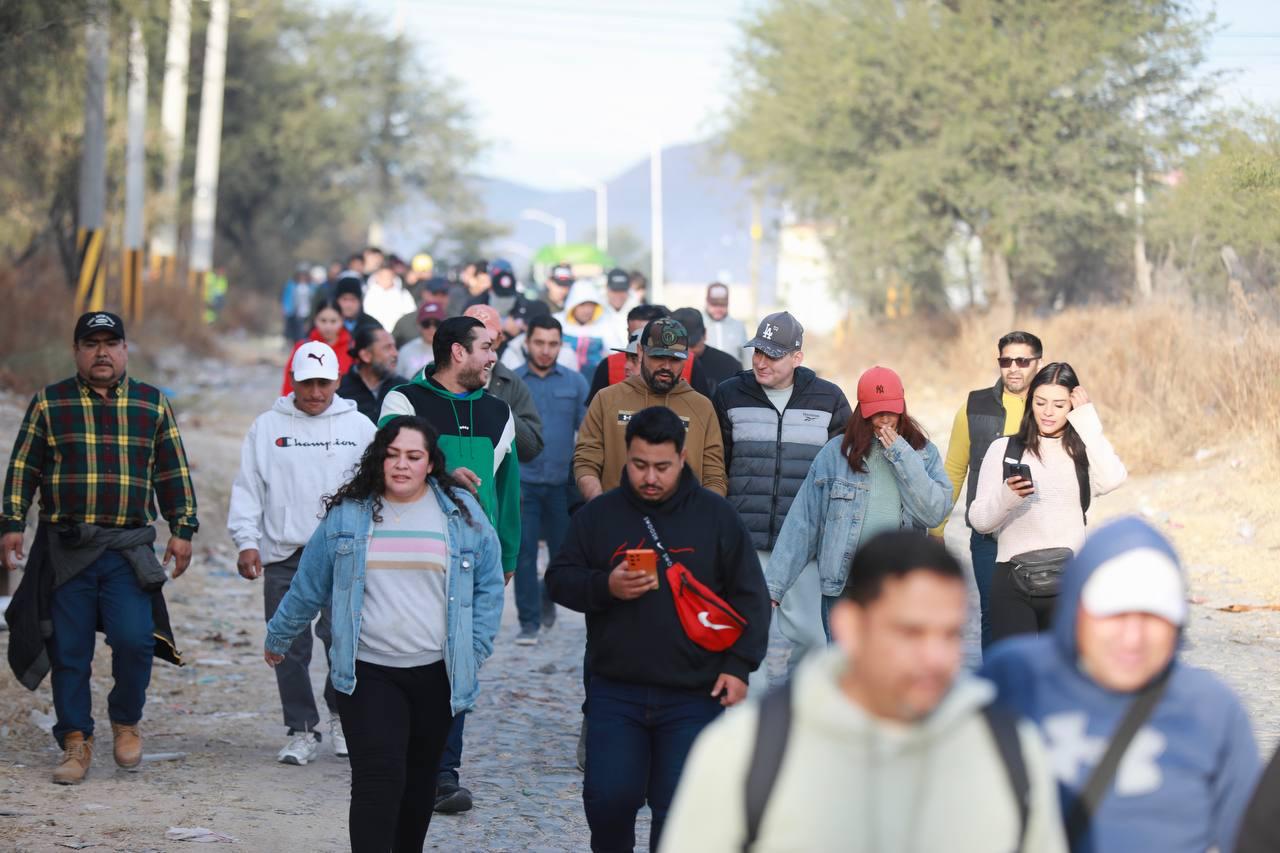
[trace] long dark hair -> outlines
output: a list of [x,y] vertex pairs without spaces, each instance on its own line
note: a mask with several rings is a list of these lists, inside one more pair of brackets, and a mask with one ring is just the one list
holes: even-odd
[[410,429],[423,434],[431,466],[427,479],[434,482],[457,507],[466,522],[474,527],[472,517],[466,505],[460,498],[446,469],[445,456],[439,445],[437,432],[427,420],[418,416],[405,415],[395,417],[377,431],[372,441],[362,456],[353,476],[333,494],[324,496],[323,501],[326,514],[346,500],[372,500],[373,521],[381,522],[382,496],[385,489],[384,464],[389,446],[403,429]]
[[[867,469],[865,461],[874,443],[879,441],[870,419],[860,415],[859,403],[854,402],[855,410],[848,421],[841,450],[854,472],[866,473]],[[928,442],[928,434],[919,423],[909,415],[904,402],[897,431],[915,451],[920,451]]]
[[[1071,391],[1080,385],[1077,375],[1069,363],[1055,362],[1047,365],[1040,370],[1033,379],[1028,390],[1023,418],[1018,435],[1024,447],[1038,458],[1042,458],[1040,452],[1041,435],[1033,412],[1033,401],[1037,390],[1046,385],[1058,385]],[[1085,444],[1069,421],[1061,434],[1064,448],[1073,460],[1086,459]]]

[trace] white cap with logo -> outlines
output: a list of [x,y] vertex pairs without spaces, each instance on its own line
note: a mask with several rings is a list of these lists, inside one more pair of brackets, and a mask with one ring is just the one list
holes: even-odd
[[314,379],[338,380],[339,372],[337,355],[329,345],[319,341],[308,341],[297,349],[291,362],[291,371],[294,383]]

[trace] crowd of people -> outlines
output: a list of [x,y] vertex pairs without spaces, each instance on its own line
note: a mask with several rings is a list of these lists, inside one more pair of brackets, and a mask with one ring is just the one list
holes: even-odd
[[[1265,774],[1244,706],[1218,678],[1179,659],[1188,617],[1186,577],[1173,546],[1144,520],[1120,519],[1087,533],[1091,500],[1123,485],[1127,473],[1077,372],[1028,331],[1011,331],[995,342],[995,385],[971,391],[956,415],[945,458],[908,411],[901,375],[880,364],[861,373],[853,399],[804,364],[805,328],[787,311],[764,316],[752,337],[729,313],[730,288],[712,282],[703,305],[672,310],[649,302],[643,277],[620,269],[577,279],[570,264],[555,265],[536,294],[505,260],[469,263],[454,279],[434,276],[431,258],[403,261],[371,248],[325,270],[300,266],[281,300],[289,354],[281,394],[246,435],[227,513],[240,576],[264,584],[265,660],[275,671],[285,732],[276,760],[303,767],[328,746],[351,761],[350,841],[353,851],[421,851],[433,816],[480,808],[464,783],[465,720],[481,689],[479,673],[497,642],[507,583],[514,581],[519,648],[537,645],[564,607],[587,614],[578,758],[593,851],[633,850],[639,810],[651,810],[650,850],[1262,851],[1280,846],[1280,769]],[[6,613],[12,670],[32,690],[51,673],[60,757],[52,781],[74,785],[86,779],[95,747],[88,672],[99,627],[112,647],[114,687],[107,702],[115,763],[136,770],[143,756],[141,721],[153,657],[181,662],[164,605],[164,584],[187,569],[197,528],[196,497],[177,422],[162,392],[130,376],[124,323],[110,312],[90,312],[73,329],[76,375],[35,394],[15,440],[0,507],[6,569],[24,558],[27,517],[38,490],[39,519],[21,583]],[[962,494],[982,629],[982,668],[964,670],[967,574],[941,537]],[[769,686],[764,664],[773,627],[788,643],[787,678]],[[307,670],[318,637],[329,661],[322,720]],[[171,532],[162,560],[154,552],[156,503]]]

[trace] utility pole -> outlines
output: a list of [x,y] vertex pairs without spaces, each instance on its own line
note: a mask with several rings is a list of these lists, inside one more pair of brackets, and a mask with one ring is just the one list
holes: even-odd
[[102,310],[105,302],[105,272],[103,260],[105,238],[104,217],[105,202],[106,98],[109,34],[108,6],[106,0],[93,0],[86,28],[87,65],[83,147],[79,179],[77,244],[78,274],[75,301],[76,313]]
[[142,315],[142,282],[143,214],[145,187],[145,142],[147,99],[147,59],[141,24],[134,18],[131,28],[129,48],[127,103],[127,133],[126,154],[124,248],[122,284],[124,313],[132,321],[139,321]]
[[595,212],[596,224],[596,246],[602,252],[608,252],[608,239],[607,184],[602,181],[595,183],[594,188],[596,199],[596,208]]
[[152,270],[165,285],[174,284],[177,273],[178,223],[180,204],[180,180],[186,119],[191,13],[190,0],[171,0],[165,59],[165,68],[161,104],[161,120],[163,163],[163,177],[150,244]]
[[650,198],[651,252],[650,299],[655,304],[664,304],[664,293],[665,289],[664,270],[663,198],[662,151],[661,143],[655,140],[651,148],[650,169]]
[[210,0],[211,15],[207,35],[200,113],[197,134],[189,282],[191,289],[196,290],[212,267],[223,102],[229,9],[229,0]]

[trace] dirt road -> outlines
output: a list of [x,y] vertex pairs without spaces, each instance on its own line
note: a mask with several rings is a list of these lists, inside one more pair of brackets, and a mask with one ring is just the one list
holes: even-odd
[[[196,477],[202,527],[191,571],[166,589],[186,667],[156,664],[143,727],[150,759],[138,773],[116,771],[104,737],[88,782],[76,788],[54,787],[47,778],[57,753],[47,729],[52,708],[48,682],[33,694],[18,686],[7,671],[0,678],[0,849],[57,853],[67,849],[180,851],[189,845],[164,838],[169,827],[205,827],[237,838],[236,849],[259,851],[345,851],[348,767],[323,746],[320,761],[303,769],[274,763],[284,735],[274,680],[261,659],[263,631],[261,590],[234,573],[234,549],[224,529],[227,496],[237,463],[240,441],[252,418],[271,403],[278,388],[281,355],[267,344],[245,344],[237,361],[190,363],[174,355],[167,375],[145,378],[171,389]],[[482,673],[482,699],[468,724],[463,779],[477,795],[473,813],[434,819],[427,848],[450,850],[583,850],[588,845],[581,804],[581,776],[572,764],[579,717],[583,618],[561,610],[561,620],[537,648],[516,647],[513,600],[509,600],[495,654]],[[1280,736],[1280,680],[1276,680],[1280,616],[1273,612],[1224,613],[1217,606],[1275,601],[1276,529],[1263,518],[1250,519],[1247,495],[1224,495],[1220,483],[1239,467],[1225,450],[1186,472],[1132,481],[1117,495],[1099,500],[1092,521],[1123,512],[1142,511],[1171,531],[1187,553],[1196,599],[1188,640],[1190,659],[1218,671],[1245,696],[1268,752]],[[5,460],[26,400],[0,396],[0,463]],[[95,716],[105,729],[110,652],[100,643],[94,678]],[[945,437],[953,404],[940,397],[919,407],[935,436]],[[957,553],[968,555],[963,522],[951,525],[948,539]],[[781,649],[776,643],[770,665],[779,673]],[[322,663],[315,661],[312,679],[321,684]]]

